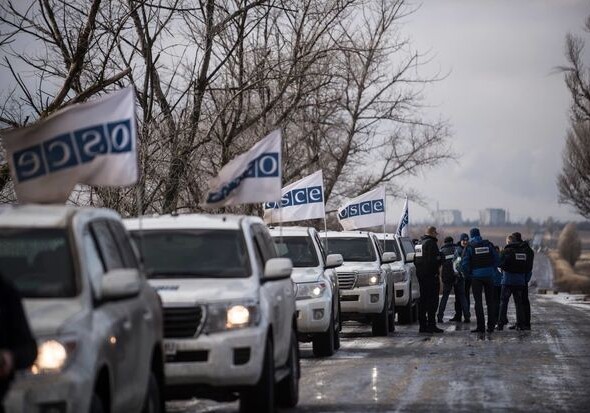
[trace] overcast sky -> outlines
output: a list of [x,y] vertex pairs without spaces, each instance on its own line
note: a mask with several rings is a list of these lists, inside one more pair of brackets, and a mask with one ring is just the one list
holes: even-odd
[[[465,218],[477,218],[479,210],[486,207],[507,208],[513,220],[531,217],[541,219],[551,216],[564,220],[583,219],[570,208],[557,203],[556,177],[560,169],[564,138],[568,125],[569,96],[561,74],[555,74],[555,66],[565,65],[564,38],[568,31],[581,34],[585,18],[590,12],[590,0],[424,0],[419,10],[407,18],[404,30],[419,51],[430,51],[433,60],[426,72],[431,74],[439,69],[450,74],[446,79],[426,90],[426,103],[435,106],[432,110],[449,119],[453,130],[453,147],[460,156],[457,162],[450,162],[438,168],[429,170],[423,176],[408,179],[404,184],[414,186],[431,201],[431,209],[435,211],[437,200],[441,209],[461,209]],[[411,204],[410,219],[421,220],[429,215],[427,209]],[[586,42],[586,62],[590,64],[590,41]],[[395,208],[400,210],[402,204],[396,203]]]

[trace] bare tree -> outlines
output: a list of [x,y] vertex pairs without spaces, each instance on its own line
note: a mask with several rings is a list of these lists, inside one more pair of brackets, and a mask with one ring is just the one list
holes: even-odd
[[[579,214],[590,220],[590,67],[586,66],[582,59],[582,53],[584,49],[584,41],[581,37],[568,34],[566,38],[566,57],[568,65],[560,68],[565,74],[565,81],[572,98],[571,109],[571,127],[567,134],[566,143],[563,155],[563,162],[562,171],[558,178],[557,183],[559,191],[559,202],[574,206]],[[586,32],[590,33],[590,16],[587,17],[585,25]]]

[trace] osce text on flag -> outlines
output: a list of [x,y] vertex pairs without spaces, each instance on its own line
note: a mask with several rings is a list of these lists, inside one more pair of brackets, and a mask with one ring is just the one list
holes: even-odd
[[267,152],[269,153],[264,153],[254,160],[249,163],[245,172],[221,187],[219,191],[215,192],[211,192],[208,194],[207,203],[217,203],[222,201],[228,197],[236,188],[238,188],[244,179],[253,178],[259,178],[278,177],[280,168],[279,161],[279,152]]
[[352,217],[373,214],[380,213],[384,213],[384,199],[377,199],[348,205],[339,212],[338,217],[340,219],[346,219]]
[[280,202],[268,202],[264,204],[264,209],[274,209],[283,208],[291,206],[301,205],[315,203],[323,203],[323,192],[321,186],[312,186],[314,187],[301,188],[297,188],[287,192],[283,195]]
[[68,168],[88,163],[101,155],[128,153],[133,150],[131,119],[126,119],[121,121],[105,123],[79,129],[71,132],[58,135],[40,143],[14,152],[13,157],[13,162],[18,182],[22,182]]

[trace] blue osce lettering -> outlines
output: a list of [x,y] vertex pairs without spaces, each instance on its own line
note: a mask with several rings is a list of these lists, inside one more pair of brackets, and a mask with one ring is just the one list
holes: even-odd
[[346,208],[342,209],[338,215],[339,219],[345,219],[350,218],[361,215],[366,215],[376,213],[384,213],[384,202],[382,198],[377,200],[366,201],[362,202],[348,205]]
[[209,192],[206,203],[217,203],[222,201],[228,197],[235,189],[239,187],[244,179],[253,178],[259,178],[278,177],[280,172],[279,157],[278,152],[271,152],[267,153],[264,153],[249,163],[247,169],[237,177],[231,181],[223,185],[218,192]]
[[131,152],[133,147],[131,127],[131,118],[126,120],[103,124],[85,128],[56,136],[39,144],[13,152],[13,161],[18,181],[22,182],[64,169],[87,163],[101,155]]
[[321,186],[312,186],[314,187],[298,188],[294,189],[284,194],[283,195],[280,202],[268,202],[264,204],[264,209],[275,209],[306,204],[323,202],[323,192]]

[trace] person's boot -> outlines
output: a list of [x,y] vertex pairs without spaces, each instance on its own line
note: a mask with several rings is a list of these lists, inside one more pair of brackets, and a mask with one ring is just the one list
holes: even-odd
[[473,329],[472,328],[471,333],[485,333],[485,329],[475,328],[477,329]]
[[456,315],[454,316],[450,319],[447,321],[452,322],[461,322],[461,316],[458,316]]
[[511,330],[513,330],[517,329],[517,325],[516,324],[514,325],[509,326],[510,331]]
[[470,318],[465,318],[464,323],[465,323],[469,324],[470,322]]
[[497,328],[498,331],[503,331],[503,329],[504,325],[500,323],[498,323]]
[[437,317],[437,322],[440,323],[444,323],[443,317],[442,316],[438,316],[440,317]]
[[439,328],[435,325],[436,326],[431,327],[431,331],[434,333],[444,333],[444,330]]

